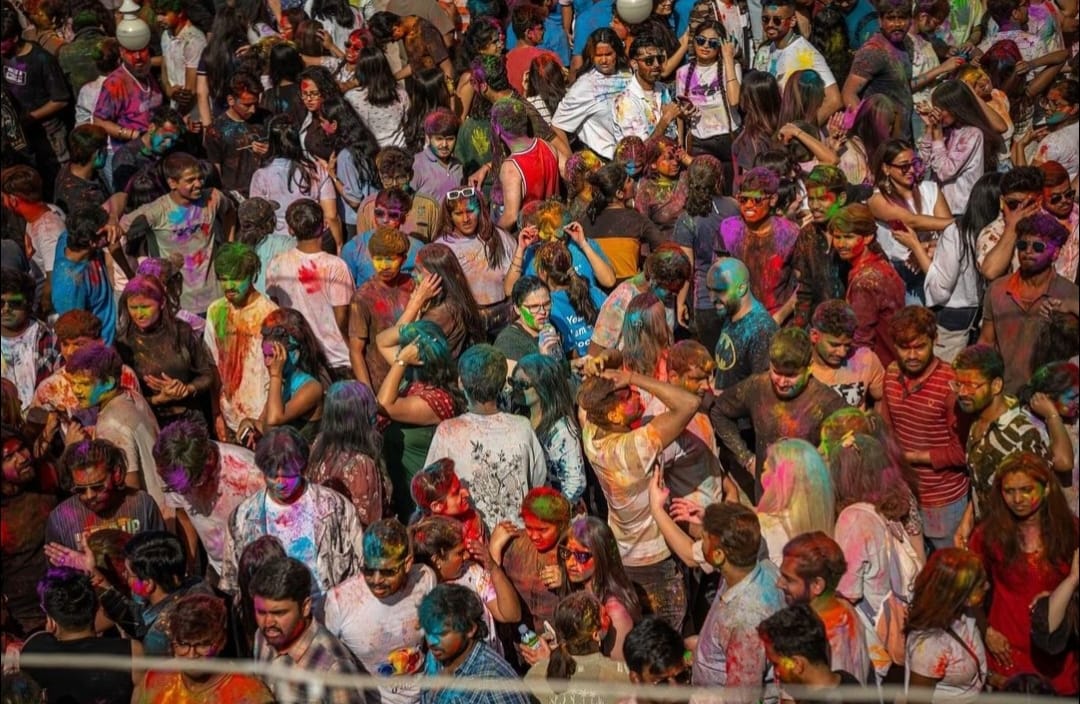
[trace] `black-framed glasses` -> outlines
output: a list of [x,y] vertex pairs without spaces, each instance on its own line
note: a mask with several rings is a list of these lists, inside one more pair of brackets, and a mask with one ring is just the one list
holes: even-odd
[[774,15],[762,15],[762,20],[763,26],[771,26],[769,25],[781,26],[792,18],[786,17],[782,17]]
[[1028,206],[1032,201],[1029,199],[1011,199],[1005,198],[1005,204],[1008,209],[1013,210]]
[[447,192],[446,199],[451,201],[466,198],[473,198],[476,194],[476,188],[472,187],[463,188],[452,190]]
[[708,46],[707,47],[714,50],[721,46],[722,42],[719,38],[709,38],[698,35],[700,36],[695,36],[694,41],[697,46],[702,47]]
[[577,564],[582,565],[586,563],[593,558],[593,552],[572,550],[567,545],[560,545],[557,550],[558,558],[562,561],[568,561],[572,556]]
[[904,173],[913,173],[916,167],[916,162],[912,161],[913,162],[902,163],[904,164],[895,163],[891,163],[890,166],[899,170]]
[[363,575],[370,578],[377,577],[384,579],[392,578],[401,572],[405,565],[405,561],[402,561],[392,567],[378,568],[366,565],[360,568]]
[[1051,193],[1046,196],[1046,200],[1049,204],[1053,204],[1055,205],[1064,201],[1072,200],[1072,194],[1067,191]]
[[206,656],[213,652],[218,643],[215,642],[199,643],[173,642],[172,647],[174,654],[180,655],[194,652],[201,656]]
[[522,307],[529,311],[531,313],[536,313],[542,311],[546,311],[550,312],[552,308],[552,304],[551,300],[533,304],[522,304]]
[[652,55],[637,57],[635,60],[647,66],[654,66],[662,64],[667,58],[662,54],[650,54]]
[[388,210],[377,206],[373,211],[374,217],[380,219],[385,219],[400,220],[403,214],[401,210]]
[[1046,242],[1038,240],[1034,241],[1024,240],[1018,240],[1015,245],[1017,252],[1022,252],[1027,250],[1030,248],[1034,253],[1039,254],[1043,253],[1046,250],[1047,246]]
[[765,202],[771,196],[765,195],[760,195],[756,196],[740,194],[735,199],[741,204],[751,204],[759,205]]

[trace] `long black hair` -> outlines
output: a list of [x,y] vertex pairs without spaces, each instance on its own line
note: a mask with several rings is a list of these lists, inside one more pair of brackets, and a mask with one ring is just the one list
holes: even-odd
[[211,99],[216,102],[224,102],[232,76],[236,71],[239,62],[236,57],[236,51],[247,43],[247,29],[237,9],[230,5],[226,5],[217,12],[214,18],[207,46],[203,55]]
[[740,90],[740,107],[744,115],[743,128],[733,144],[733,151],[736,144],[749,147],[754,156],[761,153],[780,146],[775,138],[778,129],[781,106],[781,96],[776,79],[768,72],[752,70],[744,75]]
[[553,240],[539,245],[535,255],[536,270],[550,286],[559,289],[566,289],[572,307],[577,315],[581,316],[588,325],[594,325],[599,311],[592,299],[589,283],[574,268],[570,252],[566,243],[560,240]]
[[365,46],[360,51],[355,68],[355,76],[358,86],[365,89],[367,102],[376,107],[386,107],[398,102],[400,98],[397,81],[383,51],[375,46]]
[[410,100],[404,132],[407,146],[410,153],[416,153],[424,149],[425,137],[423,125],[426,116],[439,107],[451,109],[451,98],[443,72],[437,67],[416,72],[406,78],[405,83]]
[[480,316],[479,309],[457,257],[449,246],[439,243],[430,243],[422,247],[417,254],[416,265],[431,273],[438,275],[441,279],[442,293],[435,299],[435,303],[445,303],[453,318],[461,322],[468,332],[469,345],[484,341],[486,337],[486,329]]
[[954,116],[955,124],[953,129],[964,126],[972,126],[977,128],[983,133],[983,162],[985,171],[996,171],[998,155],[1003,143],[1001,136],[988,121],[982,109],[980,100],[965,82],[951,78],[935,88],[930,97],[934,106],[946,110]]
[[313,0],[311,11],[311,18],[318,20],[327,19],[344,28],[353,28],[356,24],[356,17],[347,0]]
[[375,136],[366,124],[359,118],[351,107],[344,100],[335,99],[324,102],[321,112],[323,119],[329,122],[335,122],[337,127],[332,139],[335,152],[346,150],[350,153],[361,183],[374,184],[378,183],[375,157],[380,148]]
[[587,181],[592,187],[593,196],[586,209],[586,214],[589,218],[593,224],[599,216],[617,197],[618,192],[623,188],[627,179],[627,168],[624,162],[614,159],[587,176]]
[[[966,207],[956,223],[959,233],[964,259],[975,265],[975,251],[977,238],[985,227],[996,220],[1000,216],[1001,184],[1002,173],[996,171],[992,171],[985,174],[976,181],[970,193]],[[983,278],[979,276],[980,283]]]
[[616,72],[622,72],[629,71],[629,63],[624,44],[615,31],[609,27],[601,27],[590,34],[582,51],[583,63],[579,76],[593,68],[593,55],[598,44],[608,44],[614,50],[616,57]]
[[300,74],[304,69],[303,60],[296,48],[289,42],[279,42],[270,49],[268,59],[268,73],[270,81],[273,87],[278,87],[283,80],[292,83],[298,83]]
[[465,32],[455,54],[454,61],[455,74],[459,76],[471,70],[472,61],[480,55],[481,49],[496,41],[503,33],[503,28],[494,18],[488,17],[473,18],[468,28]]
[[[713,95],[719,92],[721,104],[724,110],[726,120],[731,124],[732,118],[726,90],[727,77],[725,77],[723,61],[718,55],[717,62],[717,75],[713,84],[704,88],[706,95]],[[700,23],[692,28],[690,36],[694,37],[703,30],[710,29],[718,33],[721,40],[726,40],[728,35],[724,25],[718,21],[711,18]],[[696,53],[691,49],[688,53],[688,69],[682,92],[683,95],[689,95],[692,78],[696,69]]]
[[269,147],[267,157],[268,162],[276,158],[282,158],[290,160],[287,188],[292,192],[293,182],[299,170],[299,177],[296,182],[302,192],[310,192],[313,177],[317,170],[316,164],[304,153],[297,125],[290,114],[275,115],[266,124]]

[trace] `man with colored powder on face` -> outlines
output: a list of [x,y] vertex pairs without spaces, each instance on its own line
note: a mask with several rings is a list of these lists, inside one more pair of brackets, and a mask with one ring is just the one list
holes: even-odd
[[561,538],[566,532],[572,516],[572,510],[568,500],[552,487],[538,487],[529,491],[521,505],[520,514],[524,531],[507,520],[496,526],[488,542],[488,548],[494,569],[502,569],[512,584],[521,604],[521,621],[537,633],[542,633],[544,621],[553,621],[555,609],[559,602],[562,579],[557,547]]
[[774,319],[750,291],[749,272],[744,264],[736,258],[724,257],[713,263],[707,274],[706,281],[710,297],[717,312],[721,326],[714,352],[715,366],[714,389],[722,391],[768,368],[768,341],[778,328]]
[[821,302],[815,309],[810,328],[810,338],[813,348],[811,371],[814,377],[840,394],[848,405],[866,410],[871,399],[875,404],[882,399],[884,392],[885,370],[875,353],[867,347],[853,347],[853,336],[858,323],[854,310],[841,298]]
[[409,235],[404,228],[414,200],[407,190],[400,188],[390,188],[380,191],[375,197],[375,205],[372,211],[374,223],[370,229],[361,231],[341,248],[340,258],[347,264],[355,285],[359,287],[377,277],[390,263],[384,259],[378,268],[375,264],[375,258],[370,251],[370,243],[374,240],[376,231],[381,228],[387,228],[402,232],[406,238],[406,249],[403,253],[404,258],[396,273],[410,275],[414,268],[417,254],[424,243],[414,235]]
[[[1060,224],[1068,230],[1069,236],[1056,258],[1054,266],[1058,274],[1071,281],[1076,281],[1080,259],[1080,206],[1072,198],[1073,189],[1069,174],[1063,165],[1055,161],[1044,161],[1038,166],[1044,177],[1043,188],[1043,207],[1045,211],[1056,218]],[[1080,147],[1076,151],[1080,156]]]
[[266,317],[279,306],[254,288],[254,279],[260,271],[260,259],[251,246],[237,242],[222,244],[214,256],[213,267],[223,297],[212,302],[207,309],[207,324],[203,332],[203,339],[217,369],[220,384],[218,404],[221,412],[215,416],[215,435],[224,442],[235,442],[240,423],[246,418],[259,418],[266,402],[269,378],[262,351],[261,326]]
[[828,234],[828,222],[847,202],[848,181],[838,166],[816,165],[804,181],[811,218],[800,230],[792,255],[792,265],[799,283],[796,292],[796,304],[791,325],[807,328],[816,307],[824,301],[844,297],[845,287],[840,262],[833,251]]
[[424,662],[423,635],[416,613],[421,600],[435,587],[438,579],[430,567],[414,562],[408,534],[404,526],[396,519],[383,519],[369,525],[363,537],[364,564],[359,575],[344,581],[327,594],[325,625],[328,631],[342,642],[368,672],[387,679],[380,691],[382,704],[415,704],[420,697],[417,686],[394,682],[394,677],[413,675],[421,670]]
[[346,343],[349,302],[355,288],[352,276],[346,263],[339,257],[323,251],[322,242],[326,229],[322,208],[315,200],[301,197],[287,207],[286,220],[290,233],[297,239],[296,248],[277,254],[266,269],[267,293],[280,307],[296,309],[306,319],[323,348],[335,379],[347,379],[352,377],[348,347]]
[[1019,270],[990,284],[984,297],[982,327],[978,341],[997,347],[1005,362],[1005,392],[1015,395],[1033,372],[1031,365],[1034,342],[1045,327],[1051,314],[1057,312],[1078,316],[1080,312],[1080,292],[1076,284],[1059,275],[1053,266],[1070,233],[1052,214],[1040,212],[1024,218],[1016,224],[1016,250],[1019,261]]
[[[774,335],[769,346],[769,368],[767,372],[757,373],[725,391],[710,410],[710,417],[722,444],[731,452],[753,480],[754,498],[760,498],[761,490],[758,468],[762,467],[768,447],[780,438],[797,438],[805,440],[815,446],[819,445],[821,424],[832,412],[847,405],[838,393],[813,377],[810,370],[813,346],[808,334],[800,328],[784,328]],[[739,419],[749,419],[754,431],[755,451],[749,450],[739,431]]]
[[264,126],[270,114],[259,105],[263,89],[259,81],[247,74],[238,73],[230,80],[226,97],[227,109],[213,118],[213,123],[207,126],[204,142],[208,160],[216,166],[220,175],[223,190],[227,192],[237,192],[244,196],[248,194],[252,175],[260,167],[264,155],[268,152],[269,144],[265,139]]
[[677,135],[677,120],[692,118],[697,112],[690,102],[682,103],[676,101],[672,90],[661,80],[667,56],[661,40],[649,31],[636,36],[629,51],[634,76],[628,83],[624,92],[615,97],[611,107],[614,124],[613,136],[616,142],[627,136],[637,136],[644,140],[654,136],[667,136],[674,139]]
[[[845,670],[832,660],[825,625],[812,608],[804,604],[797,604],[783,609],[761,622],[758,627],[758,633],[765,648],[765,655],[781,685],[788,684],[823,694],[841,687],[857,687],[863,683],[851,673]],[[799,701],[811,701],[809,697],[817,694],[800,696]]]
[[517,227],[519,213],[522,206],[558,195],[560,158],[548,142],[530,135],[530,124],[524,101],[517,98],[504,98],[495,103],[491,109],[491,122],[493,133],[502,142],[497,148],[507,150],[498,174],[499,191],[502,195],[502,211],[496,223],[500,227],[511,231]]
[[161,75],[163,94],[171,100],[171,105],[187,117],[194,131],[198,118],[198,111],[196,107],[195,90],[197,71],[200,59],[207,45],[207,36],[187,17],[186,0],[153,0],[152,4],[161,33],[162,69]]
[[954,545],[954,535],[967,506],[970,486],[961,438],[966,430],[956,412],[956,396],[950,385],[956,379],[952,367],[934,354],[937,325],[936,317],[930,309],[920,306],[908,306],[896,313],[888,324],[897,360],[886,370],[884,384],[885,398],[880,410],[905,460],[916,473],[918,501],[925,540],[934,550]]
[[454,459],[456,473],[472,497],[475,507],[489,531],[499,523],[516,517],[520,501],[530,489],[547,484],[547,469],[544,451],[527,418],[499,411],[498,398],[506,384],[507,360],[503,353],[491,345],[479,344],[468,349],[458,360],[458,380],[467,402],[466,413],[439,423],[431,440],[425,464],[430,464],[441,458]]
[[[413,155],[400,147],[388,146],[379,150],[375,159],[382,190],[401,189],[411,197],[411,204],[405,208],[405,216],[399,228],[408,235],[413,235],[424,243],[432,241],[437,235],[439,205],[431,196],[413,186],[414,176]],[[367,197],[357,209],[357,217],[356,228],[358,233],[373,230],[379,223],[375,216],[377,193]]]
[[169,193],[125,215],[120,221],[120,228],[127,231],[137,219],[144,217],[150,228],[153,241],[148,244],[164,258],[180,257],[182,261],[183,288],[180,295],[180,305],[184,310],[204,316],[210,304],[220,296],[218,281],[212,274],[212,256],[215,239],[232,241],[235,227],[235,213],[229,199],[216,188],[204,187],[199,161],[187,153],[177,152],[165,158],[163,168],[170,189]]
[[[152,450],[159,428],[150,406],[138,391],[125,389],[120,386],[123,365],[119,354],[111,347],[98,344],[91,344],[75,353],[65,367],[80,408],[75,417],[86,416],[92,419],[85,425],[95,425],[94,437],[110,441],[124,453],[127,474],[124,480],[129,487],[145,489],[160,507],[164,508],[164,495],[155,471]],[[78,420],[65,428],[65,445],[82,440],[86,433],[82,422]]]
[[875,9],[880,22],[880,30],[860,44],[851,44],[858,47],[852,62],[851,69],[842,91],[843,105],[850,111],[855,111],[862,100],[874,94],[885,94],[900,106],[901,134],[907,141],[911,139],[911,122],[913,113],[912,80],[912,60],[913,46],[908,34],[912,20],[912,6],[910,0],[875,0]]
[[3,267],[0,285],[0,360],[2,364],[2,377],[12,382],[18,391],[20,408],[24,413],[30,406],[36,386],[53,372],[59,361],[59,352],[53,330],[43,321],[36,320],[31,313],[35,308],[35,287],[33,279],[29,275],[17,270]]
[[692,268],[689,259],[678,244],[671,242],[662,243],[649,255],[641,272],[619,284],[605,300],[598,313],[588,354],[596,356],[606,349],[614,349],[619,346],[626,309],[635,295],[652,291],[664,304],[667,323],[674,330],[676,321],[675,307],[678,294],[687,284],[692,274]]
[[[487,641],[488,627],[484,619],[484,606],[477,594],[467,586],[443,583],[437,586],[421,602],[417,613],[429,648],[424,674],[490,680],[497,679],[517,680],[517,674],[509,664]],[[454,704],[467,701],[471,704],[527,704],[531,698],[522,692],[436,690],[428,688],[421,692],[420,704]]]
[[46,526],[46,553],[51,563],[61,566],[76,566],[75,558],[82,559],[89,535],[97,530],[117,529],[132,535],[145,530],[165,530],[164,522],[157,505],[146,492],[126,486],[124,481],[127,468],[123,452],[108,440],[79,440],[68,446],[61,457],[59,466],[62,483],[73,495],[56,506],[50,514]]
[[454,112],[446,108],[437,108],[424,118],[423,127],[426,143],[425,148],[416,154],[413,160],[413,176],[411,184],[417,191],[430,194],[440,202],[449,191],[460,187],[464,178],[462,165],[453,154],[461,121]]
[[156,109],[149,118],[146,130],[138,137],[116,148],[112,154],[110,166],[111,182],[114,195],[111,200],[110,212],[123,213],[127,197],[127,187],[132,178],[143,169],[158,162],[170,153],[184,135],[185,131],[183,119],[179,112],[167,105]]
[[0,182],[0,200],[5,208],[20,216],[26,222],[25,233],[27,252],[32,261],[31,272],[38,283],[44,282],[47,289],[54,266],[58,245],[66,229],[64,216],[45,200],[45,182],[38,171],[28,165],[16,165],[5,169]]
[[736,198],[741,215],[727,218],[721,222],[718,247],[722,256],[730,256],[742,261],[750,272],[749,285],[756,299],[762,303],[778,324],[782,324],[795,309],[798,280],[792,265],[792,256],[800,227],[785,218],[773,214],[780,180],[771,170],[758,166],[742,175]]
[[824,100],[817,113],[817,123],[823,125],[835,112],[843,107],[840,91],[832,72],[821,53],[805,38],[798,33],[794,0],[764,0],[761,16],[766,42],[760,47],[754,57],[752,68],[770,73],[775,76],[781,91],[792,72],[803,70],[813,70],[819,75],[825,86]]
[[798,535],[785,545],[777,583],[787,605],[805,604],[810,606],[823,622],[831,653],[831,664],[835,669],[851,673],[860,684],[865,684],[870,676],[872,664],[867,648],[864,629],[857,613],[850,602],[836,595],[837,585],[847,570],[847,564],[842,549],[832,538],[820,531]]
[[[252,577],[250,588],[253,600],[253,610],[258,629],[255,635],[254,657],[256,661],[287,668],[301,669],[316,673],[367,674],[363,667],[342,643],[329,632],[313,615],[311,572],[303,562],[291,557],[273,559],[258,569]],[[339,687],[326,687],[320,681],[316,688],[302,682],[296,683],[276,678],[268,682],[277,701],[301,701],[316,704],[381,704],[378,691]]]
[[198,546],[201,542],[206,553],[212,581],[216,584],[221,573],[225,538],[229,519],[239,504],[264,486],[263,475],[256,465],[252,451],[233,444],[212,441],[205,425],[187,420],[178,420],[163,428],[154,446],[154,456],[157,473],[165,489],[165,504],[175,510],[179,535],[183,536],[185,553],[189,570],[193,574],[199,570]]
[[238,589],[238,563],[244,547],[263,535],[273,535],[280,540],[288,555],[302,562],[313,578],[310,595],[316,615],[321,617],[324,595],[328,590],[358,573],[362,562],[362,528],[356,509],[350,501],[331,489],[307,481],[304,477],[309,455],[308,443],[291,426],[278,426],[268,430],[258,443],[254,460],[264,476],[264,487],[244,500],[231,515],[225,541],[220,589],[235,594]]

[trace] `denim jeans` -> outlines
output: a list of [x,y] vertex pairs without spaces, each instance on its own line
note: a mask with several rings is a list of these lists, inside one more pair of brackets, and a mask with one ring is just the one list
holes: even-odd
[[642,605],[643,612],[650,612],[662,618],[677,631],[681,633],[687,607],[687,598],[684,581],[673,558],[669,557],[662,561],[648,566],[625,567],[625,571],[632,581],[643,589],[649,602]]

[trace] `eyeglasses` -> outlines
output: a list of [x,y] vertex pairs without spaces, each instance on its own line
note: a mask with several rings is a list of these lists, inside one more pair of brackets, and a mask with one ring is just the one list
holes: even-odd
[[655,680],[652,684],[663,684],[686,685],[690,684],[692,674],[689,665],[683,665],[682,669],[665,677]]
[[514,391],[521,392],[534,388],[534,386],[530,381],[511,377],[508,381],[509,384]]
[[1030,248],[1034,253],[1039,254],[1043,253],[1047,249],[1047,244],[1043,241],[1018,240],[1015,245],[1018,252],[1022,252],[1027,250]]
[[974,382],[962,382],[958,380],[951,380],[948,385],[950,389],[955,393],[968,392],[973,392],[985,386],[989,385],[990,381]]
[[662,64],[667,58],[662,54],[650,54],[652,55],[637,57],[635,60],[647,66],[653,66]]
[[904,173],[913,173],[916,167],[916,162],[912,161],[913,162],[902,163],[904,164],[894,163],[890,164],[891,167],[899,170]]
[[0,300],[0,308],[9,308],[21,310],[29,308],[29,301],[23,298],[4,298]]
[[769,25],[781,26],[792,18],[788,17],[783,17],[772,15],[762,15],[762,22],[764,26],[771,26]]
[[108,479],[97,483],[84,485],[75,485],[71,487],[71,493],[75,495],[81,495],[91,493],[99,493],[105,489],[109,484]]
[[373,211],[374,217],[378,219],[383,219],[400,220],[403,213],[399,210],[388,210],[377,206]]
[[366,565],[361,568],[361,571],[366,578],[378,577],[384,579],[390,578],[395,576],[401,572],[405,565],[405,560],[392,567],[380,568],[371,567]]
[[706,46],[710,49],[716,49],[720,47],[722,42],[719,38],[707,38],[703,36],[695,36],[694,41],[697,46],[702,47]]
[[1071,200],[1072,194],[1067,191],[1061,192],[1051,193],[1046,196],[1046,201],[1050,204],[1057,204],[1066,201]]
[[753,196],[749,195],[739,194],[736,199],[741,204],[753,204],[758,205],[764,203],[771,196],[765,195]]
[[317,91],[304,91],[300,93],[301,99],[321,99],[321,92]]
[[452,190],[447,192],[446,199],[451,201],[466,198],[473,198],[476,194],[476,190],[473,186],[460,189]]
[[197,643],[175,642],[172,646],[174,654],[185,654],[193,652],[199,655],[204,656],[208,655],[213,652],[217,644],[216,642],[202,643]]
[[1019,200],[1006,198],[1005,203],[1006,207],[1011,210],[1015,210],[1023,207],[1027,207],[1033,201],[1029,199],[1021,199]]
[[550,311],[552,307],[552,302],[550,300],[543,302],[529,305],[523,304],[521,306],[530,312],[535,313],[541,311]]
[[582,565],[586,563],[593,558],[593,553],[586,551],[580,551],[572,550],[567,546],[563,545],[558,547],[557,553],[558,557],[561,561],[568,561],[572,556],[577,564]]

